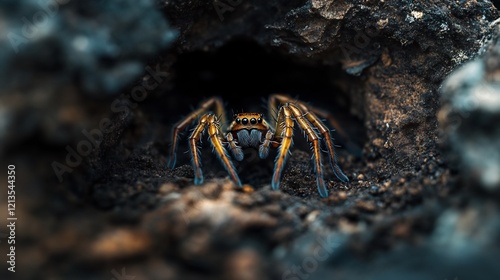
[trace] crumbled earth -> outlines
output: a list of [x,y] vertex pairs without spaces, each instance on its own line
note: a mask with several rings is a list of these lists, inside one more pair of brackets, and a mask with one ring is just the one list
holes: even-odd
[[[1,279],[422,279],[494,279],[499,276],[500,219],[497,154],[491,153],[487,165],[477,157],[498,146],[498,108],[492,102],[482,107],[485,96],[496,102],[496,90],[480,94],[475,90],[496,89],[498,81],[498,11],[490,1],[250,1],[155,1],[156,6],[144,0],[115,7],[96,1],[59,7],[61,11],[43,40],[30,40],[14,59],[0,54],[0,117],[0,150],[2,169],[11,163],[16,165],[16,273],[0,270]],[[325,122],[335,129],[338,163],[350,179],[349,185],[339,181],[324,163],[330,196],[322,199],[317,192],[309,147],[300,130],[295,130],[295,143],[278,191],[270,190],[275,152],[266,160],[258,159],[254,150],[245,151],[246,160],[235,165],[245,186],[236,187],[213,154],[205,133],[201,147],[205,184],[194,185],[187,144],[188,130],[181,136],[177,166],[173,169],[167,168],[171,127],[205,98],[217,94],[226,102],[227,113],[246,111],[268,112],[261,104],[273,92],[284,92],[332,114]],[[76,31],[67,31],[66,23],[96,25],[114,35],[88,34],[89,43],[101,47],[87,49],[88,62],[62,55],[54,66],[42,52],[54,45],[69,55],[75,46]],[[22,5],[7,1],[4,7],[16,7],[6,21],[12,26],[25,11],[36,12],[33,2]],[[2,260],[5,264],[9,232],[0,228]],[[105,17],[116,9],[123,11],[121,20]],[[0,46],[10,46],[2,32]],[[470,158],[487,167],[479,171]],[[33,79],[23,85],[23,72]],[[1,220],[6,221],[8,211],[0,211]],[[7,173],[1,172],[0,181],[7,182]],[[1,209],[7,209],[7,200],[1,199]],[[98,12],[101,20],[88,20]],[[460,105],[471,99],[473,107]]]

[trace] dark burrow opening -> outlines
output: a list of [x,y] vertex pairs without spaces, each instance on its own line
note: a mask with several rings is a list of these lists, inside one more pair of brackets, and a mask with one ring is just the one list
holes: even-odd
[[[220,96],[225,102],[226,115],[229,121],[233,112],[260,112],[267,116],[267,99],[271,93],[284,93],[331,113],[341,126],[335,129],[345,131],[345,135],[337,131],[332,133],[336,144],[340,146],[337,150],[340,155],[352,155],[358,158],[362,157],[362,148],[367,138],[363,125],[362,116],[353,114],[353,107],[363,103],[356,99],[357,105],[353,105],[353,99],[345,89],[349,89],[351,85],[358,88],[364,83],[360,78],[346,75],[340,66],[325,65],[318,61],[301,61],[289,55],[285,56],[277,50],[266,49],[252,41],[244,40],[236,40],[211,52],[200,51],[185,53],[178,56],[173,66],[174,80],[174,87],[166,96],[169,110],[163,113],[162,122],[171,126],[189,113],[203,100],[212,96]],[[268,160],[257,162],[248,159],[257,158],[256,151],[248,150],[244,161],[236,164],[243,182],[253,184],[268,183],[272,172],[275,153],[271,153]],[[226,177],[223,168],[215,159],[205,133],[202,139],[202,155],[206,177]],[[177,166],[190,164],[187,142],[189,130],[180,138]],[[296,125],[294,141],[295,148],[308,152],[309,146]],[[268,121],[275,122],[267,117]]]

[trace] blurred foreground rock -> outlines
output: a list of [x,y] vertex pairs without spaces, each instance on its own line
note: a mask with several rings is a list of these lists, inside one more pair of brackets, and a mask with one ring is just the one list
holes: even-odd
[[104,2],[100,1],[38,0],[17,1],[7,0],[0,2],[0,88],[0,156],[8,147],[35,137],[50,144],[63,145],[72,143],[82,136],[82,129],[98,125],[97,113],[102,116],[110,111],[111,98],[116,97],[120,90],[148,73],[145,67],[149,59],[172,43],[177,35],[150,0]]
[[497,22],[492,24],[493,29],[491,42],[485,49],[482,56],[463,65],[447,78],[442,88],[444,105],[439,114],[439,119],[444,131],[446,139],[451,147],[452,158],[458,159],[459,168],[464,174],[467,179],[489,190],[498,189],[500,185],[500,49],[500,28]]

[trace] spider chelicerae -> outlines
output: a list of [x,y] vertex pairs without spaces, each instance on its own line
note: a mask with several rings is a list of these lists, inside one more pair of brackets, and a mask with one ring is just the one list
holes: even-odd
[[330,118],[330,114],[301,101],[282,94],[272,94],[268,100],[269,119],[275,120],[274,126],[265,120],[263,114],[254,112],[233,114],[233,119],[227,127],[226,116],[222,100],[218,97],[213,97],[202,102],[198,108],[181,120],[174,126],[172,134],[172,143],[168,165],[174,169],[176,162],[176,153],[178,148],[179,134],[194,122],[198,121],[188,139],[195,184],[202,184],[204,180],[201,163],[199,142],[204,132],[208,131],[209,140],[215,153],[232,180],[240,187],[241,182],[231,159],[242,161],[244,157],[243,148],[254,148],[258,150],[259,157],[263,159],[268,156],[270,148],[278,148],[271,184],[273,190],[279,189],[280,181],[293,141],[293,130],[296,123],[305,134],[307,141],[311,143],[312,158],[318,191],[321,197],[328,197],[328,191],[325,184],[322,157],[326,154],[333,172],[340,181],[348,183],[349,179],[342,171],[337,163],[334,144],[329,129],[320,118]]

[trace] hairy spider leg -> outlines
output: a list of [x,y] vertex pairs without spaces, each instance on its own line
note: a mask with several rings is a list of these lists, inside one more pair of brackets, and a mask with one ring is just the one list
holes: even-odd
[[263,159],[267,158],[272,140],[274,136],[274,134],[271,129],[269,129],[266,134],[264,139],[259,147],[259,156],[262,160]]
[[330,165],[336,177],[344,183],[348,183],[349,181],[348,177],[344,174],[338,165],[335,151],[333,141],[331,136],[330,131],[312,111],[310,112],[305,111],[307,107],[299,103],[298,105],[303,108],[306,113],[304,114],[309,123],[317,129],[322,136],[323,141],[328,150],[329,158]]
[[233,181],[239,186],[242,185],[236,170],[229,156],[227,151],[224,147],[223,143],[221,139],[222,132],[220,127],[220,123],[216,116],[210,113],[208,121],[209,121],[208,132],[209,138],[213,148],[214,153],[216,154]]
[[312,125],[317,128],[323,137],[324,143],[328,150],[329,155],[329,159],[331,167],[336,177],[341,181],[348,184],[349,180],[348,177],[343,173],[337,162],[334,144],[331,136],[330,131],[316,115],[317,114],[326,119],[336,128],[339,133],[344,134],[346,133],[343,130],[339,129],[338,122],[328,113],[315,107],[309,105],[301,101],[294,99],[287,95],[281,94],[274,94],[269,97],[269,101],[270,113],[273,112],[271,108],[275,108],[278,104],[293,103],[301,109],[305,116]]
[[198,185],[204,183],[203,175],[201,167],[200,152],[198,144],[205,129],[207,130],[210,142],[213,148],[213,152],[217,155],[219,159],[231,178],[238,186],[241,186],[241,182],[234,166],[228,155],[227,151],[224,147],[221,138],[222,133],[220,129],[220,125],[219,121],[215,115],[211,113],[208,113],[201,117],[199,123],[195,128],[189,138],[189,145],[192,158],[192,162],[195,178],[194,183]]
[[280,94],[273,94],[269,96],[268,103],[268,116],[270,121],[276,121],[276,127],[278,122],[277,121],[279,113],[279,108],[284,104],[294,101],[295,100],[286,95]]
[[330,124],[335,130],[338,134],[347,139],[348,137],[347,133],[337,119],[334,118],[330,113],[326,111],[309,105],[302,102],[298,102],[302,105],[315,114],[315,115],[327,120]]
[[230,132],[226,134],[226,139],[228,144],[228,148],[229,148],[235,160],[240,161],[242,161],[244,158],[244,153],[242,148],[238,145],[236,140],[234,138],[232,133]]
[[328,190],[327,190],[323,174],[322,158],[321,157],[320,139],[313,127],[305,117],[303,116],[308,114],[307,113],[303,113],[296,105],[289,103],[284,106],[288,106],[294,117],[296,122],[298,123],[300,127],[305,133],[307,137],[307,140],[311,143],[311,147],[313,152],[312,159],[314,167],[314,171],[316,175],[316,180],[318,191],[321,197],[328,197]]
[[335,131],[347,139],[347,134],[340,124],[330,113],[326,111],[310,105],[304,102],[297,99],[284,94],[272,94],[269,98],[268,102],[269,106],[269,110],[270,116],[276,116],[276,112],[271,108],[276,108],[279,104],[292,103],[297,104],[305,112],[312,112],[317,115],[327,120],[331,124]]
[[218,97],[212,97],[202,102],[196,110],[190,114],[179,121],[174,127],[172,131],[172,141],[169,158],[167,165],[172,169],[175,167],[176,163],[178,144],[179,136],[180,132],[187,128],[191,124],[197,119],[208,111],[212,108],[215,107],[216,114],[220,117],[222,124],[226,124],[226,118],[223,104],[222,100]]
[[194,173],[194,183],[198,185],[203,183],[203,173],[201,167],[200,149],[199,148],[198,143],[200,140],[202,135],[206,128],[208,124],[208,119],[209,115],[207,114],[200,118],[198,125],[194,128],[189,138],[188,137],[190,151],[191,155],[191,161]]
[[272,189],[277,190],[279,189],[280,182],[282,173],[286,162],[289,155],[289,150],[293,143],[293,133],[294,123],[292,119],[292,114],[289,108],[285,106],[281,106],[279,110],[277,118],[275,138],[280,144],[278,149],[278,153],[275,159],[275,163],[273,176],[271,185]]

